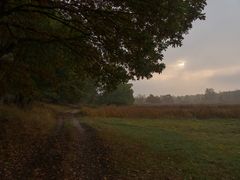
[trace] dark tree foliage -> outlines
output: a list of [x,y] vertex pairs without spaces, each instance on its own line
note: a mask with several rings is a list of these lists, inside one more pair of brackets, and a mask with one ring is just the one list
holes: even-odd
[[[163,52],[170,46],[180,46],[184,36],[191,27],[194,20],[206,18],[202,12],[206,4],[206,0],[0,0],[0,82],[2,86],[0,93],[10,89],[14,91],[16,88],[12,87],[11,82],[19,81],[18,89],[27,89],[33,92],[40,87],[45,87],[54,86],[59,80],[59,71],[65,70],[66,74],[73,72],[78,74],[82,79],[89,78],[95,79],[99,86],[115,87],[119,83],[126,82],[131,79],[151,78],[153,73],[161,73],[165,66],[161,61],[163,60]],[[13,80],[17,77],[20,80]]]
[[98,98],[98,104],[113,105],[132,105],[134,103],[134,99],[132,87],[132,84],[121,84],[117,86],[117,87],[114,91],[110,92],[105,92],[99,95]]

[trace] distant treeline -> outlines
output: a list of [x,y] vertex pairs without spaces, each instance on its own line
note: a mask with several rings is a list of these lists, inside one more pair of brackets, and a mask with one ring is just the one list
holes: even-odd
[[173,96],[169,94],[167,95],[155,96],[151,94],[148,96],[142,95],[138,95],[135,99],[135,104],[140,105],[157,105],[186,104],[240,104],[240,90],[233,91],[219,92],[220,93],[215,92],[215,90],[211,88],[207,88],[205,92],[205,94],[189,95],[181,96]]
[[111,90],[105,91],[99,89],[91,80],[83,82],[79,81],[73,79],[72,81],[63,81],[61,86],[54,89],[42,89],[42,91],[38,91],[38,96],[31,97],[27,92],[19,94],[10,93],[0,96],[0,104],[14,104],[18,105],[22,107],[29,105],[35,100],[45,102],[65,104],[98,105],[130,105],[134,103],[134,99],[132,87],[132,84],[123,83],[118,85],[115,89]]

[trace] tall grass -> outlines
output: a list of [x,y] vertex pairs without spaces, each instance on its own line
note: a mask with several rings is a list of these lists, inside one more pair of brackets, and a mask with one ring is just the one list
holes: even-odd
[[32,156],[36,153],[35,149],[41,149],[41,144],[46,141],[48,137],[52,132],[56,124],[57,115],[56,111],[53,107],[43,104],[34,104],[31,108],[25,109],[19,109],[18,107],[11,105],[12,106],[1,105],[0,108],[0,177],[7,177],[10,179],[15,179],[15,175],[20,173],[21,168],[29,161],[30,161]]
[[129,118],[159,118],[157,119],[166,118],[197,118],[201,119],[214,118],[240,118],[240,105],[190,105],[178,106],[171,105],[167,106],[111,106],[95,107],[96,108],[89,107],[82,107],[82,114],[87,116],[94,117],[108,117]]

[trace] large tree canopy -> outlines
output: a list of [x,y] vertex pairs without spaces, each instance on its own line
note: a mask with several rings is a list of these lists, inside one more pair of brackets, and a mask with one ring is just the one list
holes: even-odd
[[[79,74],[82,78],[86,77],[95,79],[98,84],[102,86],[107,85],[113,86],[131,79],[150,78],[153,73],[161,73],[165,66],[161,61],[163,60],[163,52],[170,46],[180,46],[184,36],[191,27],[194,20],[205,18],[203,11],[206,4],[206,0],[0,0],[0,82],[9,83],[9,79],[19,74],[18,78],[23,80],[22,87],[31,86],[25,83],[26,79],[36,82],[36,79],[46,79],[45,86],[53,83],[49,79],[56,83],[60,72],[67,69],[75,73]],[[35,83],[29,83],[35,86],[34,88],[39,88]],[[7,88],[10,85],[3,85]],[[15,71],[12,76],[10,74]],[[7,73],[8,78],[5,77]]]

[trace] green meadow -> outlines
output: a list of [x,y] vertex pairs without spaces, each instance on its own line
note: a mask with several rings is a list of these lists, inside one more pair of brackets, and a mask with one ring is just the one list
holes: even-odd
[[112,118],[92,118],[88,117],[81,120],[82,123],[85,123],[96,129],[99,135],[109,150],[109,157],[116,171],[115,177],[127,179],[137,178],[142,179],[240,179],[240,119],[219,119],[197,120],[188,119],[184,120],[172,119],[134,119]]

